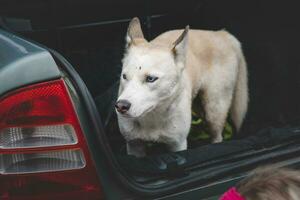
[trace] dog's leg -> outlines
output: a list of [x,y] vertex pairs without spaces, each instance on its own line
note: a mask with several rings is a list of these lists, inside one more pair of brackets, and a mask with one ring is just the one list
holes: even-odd
[[143,141],[139,140],[131,140],[133,141],[128,141],[126,144],[127,150],[127,154],[129,155],[133,155],[137,157],[142,157],[146,156],[146,152],[145,143]]
[[187,140],[185,139],[183,140],[179,142],[180,141],[173,141],[168,143],[167,145],[170,151],[173,152],[182,151],[187,149]]
[[204,108],[205,112],[205,117],[207,121],[209,128],[211,136],[212,136],[211,141],[213,143],[217,143],[222,142],[223,139],[222,134],[227,117],[231,104],[232,98],[232,92],[228,91],[224,92],[224,90],[219,92],[214,92],[206,91],[203,103]]

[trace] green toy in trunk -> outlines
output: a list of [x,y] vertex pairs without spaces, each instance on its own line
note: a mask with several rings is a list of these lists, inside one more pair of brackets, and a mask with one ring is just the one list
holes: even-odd
[[[189,133],[188,140],[193,141],[205,140],[209,140],[211,136],[210,135],[208,125],[206,121],[205,122],[204,112],[202,106],[200,97],[196,97],[194,101],[193,100],[192,113],[192,117],[191,128]],[[227,119],[223,131],[223,138],[224,140],[228,140],[232,138],[233,134],[233,130],[234,130],[231,123],[229,119]]]
[[[189,140],[194,141],[201,140],[205,140],[210,139],[210,136],[207,123],[200,116],[200,115],[193,111],[192,114],[192,120],[190,132],[188,138]],[[227,120],[224,127],[223,134],[223,139],[226,140],[231,139],[233,135],[233,130],[232,126],[229,121],[230,120]]]

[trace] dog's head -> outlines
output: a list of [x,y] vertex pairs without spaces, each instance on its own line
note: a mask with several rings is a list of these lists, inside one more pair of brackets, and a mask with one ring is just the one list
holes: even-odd
[[146,41],[143,34],[138,18],[134,18],[129,25],[126,37],[126,51],[123,60],[123,65],[120,79],[119,97],[116,103],[116,111],[126,117],[131,117],[136,118],[144,115],[160,105],[175,94],[178,88],[182,73],[184,69],[186,52],[188,27],[183,32],[175,42],[172,45],[156,44]]

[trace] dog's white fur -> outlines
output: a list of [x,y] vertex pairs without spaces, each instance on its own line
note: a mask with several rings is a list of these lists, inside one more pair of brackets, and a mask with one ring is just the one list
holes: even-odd
[[[176,30],[165,32],[150,42],[144,39],[139,20],[135,17],[129,24],[126,38],[127,46],[123,61],[123,66],[119,90],[119,100],[128,100],[131,104],[130,109],[124,114],[118,113],[118,119],[120,131],[127,141],[127,153],[140,157],[145,156],[145,140],[166,143],[171,151],[178,151],[187,149],[187,136],[190,130],[191,118],[191,106],[193,98],[200,94],[205,114],[205,118],[209,125],[213,143],[222,142],[222,133],[229,110],[236,130],[240,129],[247,110],[248,100],[248,87],[246,63],[238,40],[233,36],[224,30],[220,31],[189,30],[188,26],[185,30]],[[159,77],[156,81],[151,83],[144,81],[147,75]],[[122,78],[124,73],[127,79]]]

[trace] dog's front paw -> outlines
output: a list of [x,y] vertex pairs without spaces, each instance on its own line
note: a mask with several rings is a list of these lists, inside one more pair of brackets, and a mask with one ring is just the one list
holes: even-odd
[[224,140],[223,139],[222,135],[217,135],[219,136],[212,137],[211,142],[212,143],[220,143]]
[[173,152],[182,151],[187,149],[187,140],[183,140],[185,141],[177,142],[173,142],[169,144],[168,145],[170,151]]

